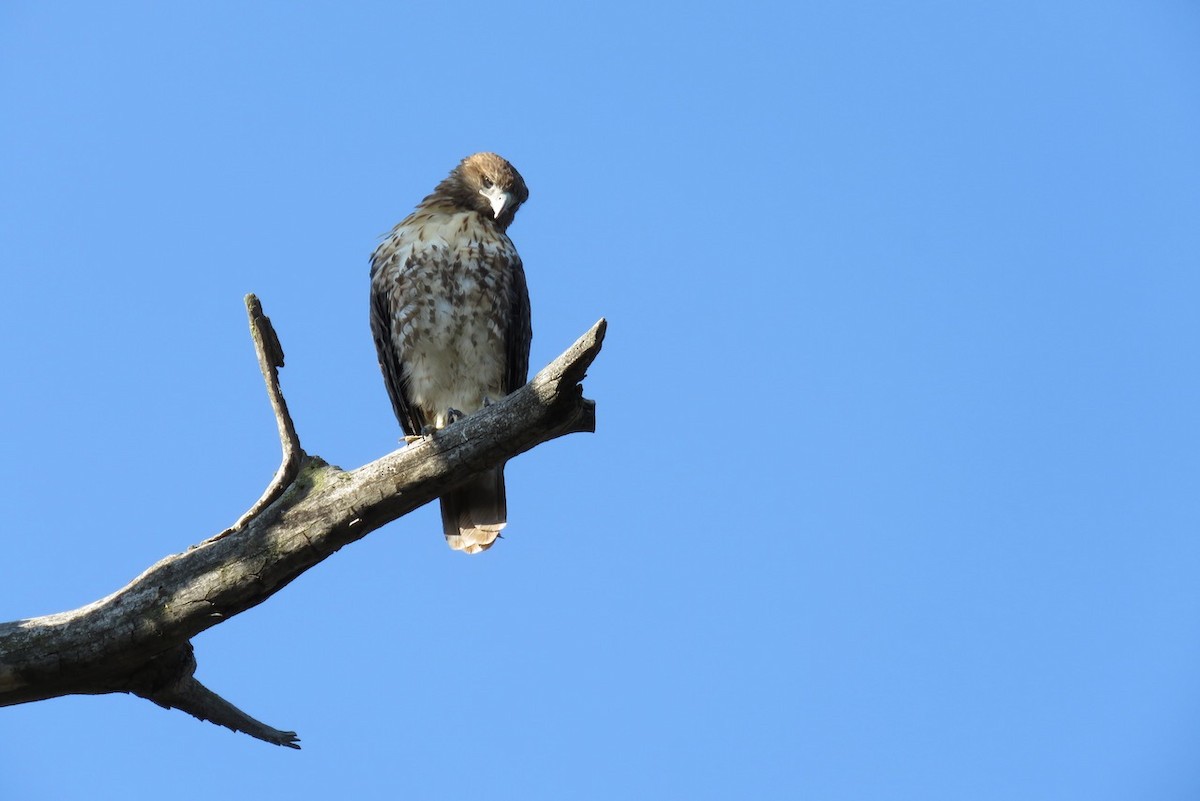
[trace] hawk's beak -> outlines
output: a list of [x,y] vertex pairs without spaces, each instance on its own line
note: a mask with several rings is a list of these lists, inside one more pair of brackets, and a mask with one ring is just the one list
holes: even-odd
[[495,186],[491,186],[480,190],[480,194],[487,198],[493,211],[493,215],[494,219],[498,219],[501,215],[502,211],[507,207],[512,198],[511,193],[505,192]]

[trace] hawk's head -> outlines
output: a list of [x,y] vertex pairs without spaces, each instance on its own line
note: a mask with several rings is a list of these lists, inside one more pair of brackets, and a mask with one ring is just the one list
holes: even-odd
[[493,220],[503,231],[511,224],[518,208],[528,197],[528,190],[521,176],[511,164],[497,154],[485,152],[472,155],[463,160],[437,188],[435,194],[444,196],[458,207],[473,210]]

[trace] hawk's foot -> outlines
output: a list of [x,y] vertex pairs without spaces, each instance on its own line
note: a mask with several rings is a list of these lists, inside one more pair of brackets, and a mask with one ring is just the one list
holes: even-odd
[[463,412],[453,408],[448,408],[446,415],[446,424],[449,425],[454,423],[462,419],[466,416]]
[[436,427],[432,424],[425,424],[422,428],[420,434],[414,435],[407,434],[403,437],[403,441],[407,444],[412,444],[420,441],[430,436],[436,432]]

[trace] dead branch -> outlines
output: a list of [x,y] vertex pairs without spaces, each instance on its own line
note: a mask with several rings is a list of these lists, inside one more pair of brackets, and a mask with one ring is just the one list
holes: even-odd
[[200,684],[194,677],[196,664],[190,640],[199,633],[262,602],[335,551],[432,500],[471,476],[563,434],[595,431],[595,403],[582,397],[581,381],[601,347],[607,323],[602,319],[516,393],[428,437],[357,469],[346,472],[304,452],[280,390],[277,371],[284,361],[277,337],[255,296],[245,298],[253,337],[283,446],[283,462],[261,499],[230,528],[180,554],[169,555],[111,595],[72,611],[0,624],[0,707],[72,694],[131,693],[275,744],[298,748],[296,733],[277,730],[257,721]]
[[263,314],[261,304],[255,295],[249,293],[245,300],[250,323],[251,335],[254,342],[260,369],[265,381],[269,401],[276,419],[282,450],[282,462],[271,482],[257,502],[232,526],[214,537],[218,539],[242,527],[278,498],[296,477],[303,454],[295,427],[287,408],[279,382],[278,370],[284,366],[284,354],[276,333],[268,317]]

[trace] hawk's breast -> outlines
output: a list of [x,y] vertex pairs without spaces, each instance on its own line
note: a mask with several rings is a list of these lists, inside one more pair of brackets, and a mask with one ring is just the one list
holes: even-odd
[[466,212],[454,214],[416,215],[400,225],[380,248],[390,250],[376,278],[390,285],[392,343],[398,349],[409,401],[421,409],[427,421],[440,428],[445,425],[449,408],[468,414],[505,395],[507,329],[512,320],[512,271],[518,257],[509,238],[480,220],[477,214]]

